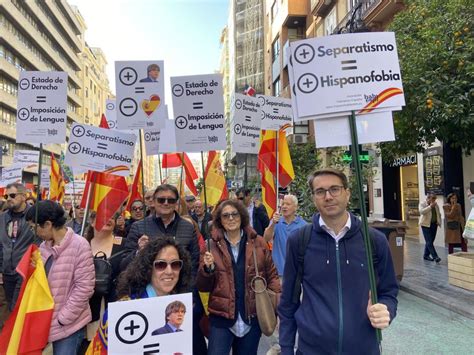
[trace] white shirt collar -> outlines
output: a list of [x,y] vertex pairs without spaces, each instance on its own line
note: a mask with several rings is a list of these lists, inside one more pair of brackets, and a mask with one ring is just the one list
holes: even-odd
[[344,237],[351,227],[351,220],[350,215],[347,211],[347,220],[344,226],[339,232],[337,235],[334,230],[329,227],[324,220],[320,214],[319,223],[320,227],[330,234],[335,240],[335,241],[339,241],[342,237]]

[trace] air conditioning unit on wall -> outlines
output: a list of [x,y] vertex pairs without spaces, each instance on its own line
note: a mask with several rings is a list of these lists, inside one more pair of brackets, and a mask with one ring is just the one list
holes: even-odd
[[297,144],[303,144],[307,143],[308,139],[308,136],[305,134],[293,134],[291,138],[292,143]]

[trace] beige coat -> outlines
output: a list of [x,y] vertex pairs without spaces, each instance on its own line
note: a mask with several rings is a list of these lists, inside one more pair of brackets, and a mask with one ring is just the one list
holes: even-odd
[[[419,220],[419,225],[423,227],[430,227],[432,215],[432,210],[430,205],[425,201],[423,201],[419,206],[419,211],[420,215]],[[436,212],[437,216],[437,223],[439,227],[441,224],[441,217],[440,210],[438,204],[436,204],[435,207]]]
[[462,233],[462,229],[464,226],[464,219],[462,215],[461,205],[457,202],[453,207],[449,204],[445,204],[443,207],[446,219],[446,222],[455,221],[459,222],[460,228],[456,230],[448,229],[446,223],[445,234],[445,244],[452,244],[461,243]]

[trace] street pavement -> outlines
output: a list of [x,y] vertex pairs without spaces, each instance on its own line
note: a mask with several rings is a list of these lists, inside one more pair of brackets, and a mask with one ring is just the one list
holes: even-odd
[[[382,344],[383,354],[396,355],[422,355],[426,354],[447,355],[466,355],[474,353],[474,320],[464,317],[459,314],[403,291],[401,291],[398,298],[399,302],[397,316],[388,329],[382,332]],[[271,345],[271,340],[263,335],[259,347],[258,355],[265,355]]]

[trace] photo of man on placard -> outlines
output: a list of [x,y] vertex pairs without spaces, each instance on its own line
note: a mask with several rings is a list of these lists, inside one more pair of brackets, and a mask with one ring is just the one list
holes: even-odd
[[175,301],[167,305],[165,312],[165,322],[166,322],[164,326],[153,331],[151,335],[157,335],[173,333],[183,331],[180,328],[183,323],[186,311],[186,307],[183,302],[179,301]]
[[141,83],[148,82],[157,82],[160,72],[160,67],[156,64],[150,64],[147,68],[147,77],[139,80]]

